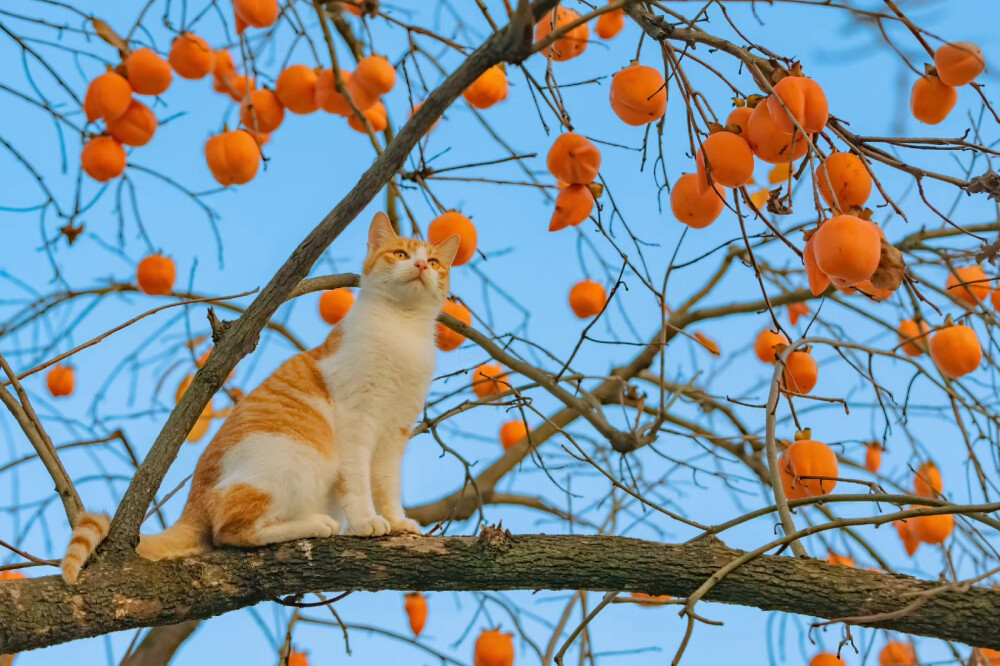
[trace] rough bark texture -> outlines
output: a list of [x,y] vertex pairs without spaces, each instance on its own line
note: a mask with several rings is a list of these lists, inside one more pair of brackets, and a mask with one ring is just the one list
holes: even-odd
[[[620,537],[523,535],[510,537],[492,529],[480,537],[392,537],[373,539],[349,537],[301,541],[251,551],[221,550],[202,557],[156,563],[134,558],[124,562],[102,562],[84,571],[77,586],[69,587],[57,576],[0,583],[0,654],[28,650],[77,639],[144,626],[172,624],[221,614],[280,596],[315,591],[348,590],[616,590],[687,596],[721,567],[742,553],[713,540],[675,546]],[[937,587],[939,583],[781,556],[764,556],[736,570],[711,591],[708,600],[826,618],[866,615],[896,611],[912,603],[917,594]],[[1000,593],[983,588],[937,593],[910,614],[872,626],[1000,649]]]

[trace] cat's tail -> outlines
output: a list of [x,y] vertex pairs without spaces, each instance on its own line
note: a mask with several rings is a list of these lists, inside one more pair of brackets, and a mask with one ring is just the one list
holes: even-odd
[[109,515],[85,512],[79,518],[73,529],[72,535],[65,555],[61,563],[62,576],[65,582],[72,585],[76,583],[79,573],[86,561],[108,534],[110,523]]
[[170,559],[204,554],[212,550],[208,537],[208,527],[186,509],[176,523],[159,534],[151,535],[141,535],[136,551],[141,557],[150,560]]

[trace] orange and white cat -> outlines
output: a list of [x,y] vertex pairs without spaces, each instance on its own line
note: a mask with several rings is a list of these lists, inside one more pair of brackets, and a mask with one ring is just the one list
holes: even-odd
[[[344,517],[351,534],[375,537],[393,532],[420,534],[419,524],[406,517],[401,502],[401,463],[411,428],[423,408],[435,366],[435,321],[448,293],[450,268],[461,240],[455,235],[436,245],[396,236],[385,214],[378,213],[371,224],[358,301],[321,346],[290,358],[257,388],[238,403],[202,455],[196,467],[188,501],[177,523],[158,535],[142,535],[136,550],[144,558],[155,560],[201,554],[221,545],[251,547],[306,538],[328,537],[340,533]],[[82,557],[74,556],[73,580],[92,548]]]

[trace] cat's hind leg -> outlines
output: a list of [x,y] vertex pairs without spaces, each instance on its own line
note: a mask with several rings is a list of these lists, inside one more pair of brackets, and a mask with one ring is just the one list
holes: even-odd
[[250,547],[308,538],[324,538],[339,534],[339,522],[327,514],[326,500],[334,462],[321,451],[285,436],[259,434],[250,436],[235,446],[223,457],[221,478],[214,491],[210,510],[214,541],[218,545]]

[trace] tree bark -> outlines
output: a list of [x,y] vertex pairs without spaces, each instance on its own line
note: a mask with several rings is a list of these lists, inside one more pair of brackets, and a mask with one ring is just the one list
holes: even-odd
[[[173,624],[214,616],[281,596],[333,590],[411,590],[434,591],[491,590],[616,590],[687,596],[726,563],[743,554],[712,538],[686,544],[665,544],[610,536],[513,536],[489,528],[479,537],[392,537],[368,539],[347,536],[294,542],[256,550],[225,549],[197,558],[155,562],[134,558],[119,563],[104,561],[83,571],[78,585],[69,587],[57,576],[0,583],[0,653],[11,653],[138,627]],[[834,565],[818,560],[764,555],[737,569],[712,589],[707,600],[831,619],[894,612],[912,604],[919,594],[939,587],[940,583]],[[940,591],[910,613],[869,625],[887,629],[1000,649],[1000,592],[980,588]]]

